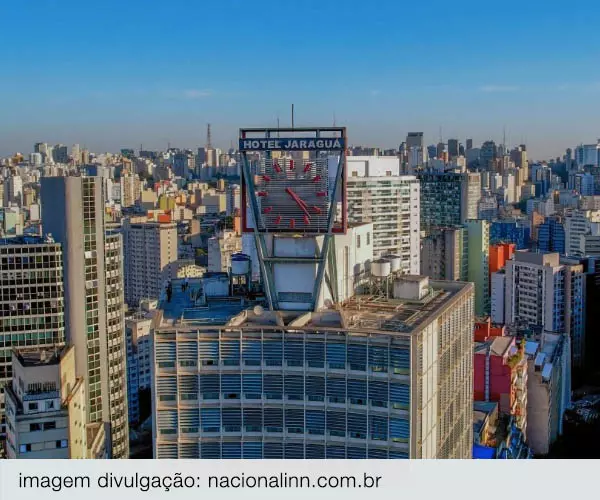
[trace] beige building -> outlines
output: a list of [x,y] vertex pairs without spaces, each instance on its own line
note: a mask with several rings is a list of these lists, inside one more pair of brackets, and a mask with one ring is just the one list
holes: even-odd
[[123,288],[123,248],[121,234],[106,230],[102,181],[99,177],[71,177],[43,178],[41,185],[42,215],[44,232],[52,234],[55,241],[62,244],[64,273],[65,323],[68,344],[75,346],[77,375],[83,377],[86,385],[87,405],[86,423],[110,423],[111,444],[110,451],[113,458],[129,458],[129,428],[127,414],[126,363]]
[[242,251],[242,239],[233,231],[226,230],[218,235],[213,237],[208,240],[208,272],[228,272],[231,265],[231,255]]
[[128,207],[132,206],[141,198],[142,186],[138,175],[125,171],[123,171],[120,178],[121,192],[121,207]]
[[7,437],[7,454],[9,459],[65,459],[104,458],[108,457],[105,441],[105,426],[100,423],[86,425],[86,401],[85,384],[83,378],[76,376],[75,365],[75,348],[69,347],[61,350],[49,351],[40,350],[26,351],[13,351],[12,358],[14,376],[11,385],[6,387]]
[[166,280],[174,276],[176,268],[175,263],[178,257],[178,246],[177,227],[176,223],[144,222],[135,222],[128,219],[123,224],[125,271],[125,301],[130,305],[137,305],[142,299],[157,299]]

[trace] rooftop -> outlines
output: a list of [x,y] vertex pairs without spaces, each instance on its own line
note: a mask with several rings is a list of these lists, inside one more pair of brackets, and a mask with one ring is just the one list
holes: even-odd
[[48,366],[60,364],[61,355],[63,351],[58,349],[52,350],[39,350],[21,350],[15,351],[16,356],[20,363],[24,367]]
[[486,354],[503,357],[509,355],[512,347],[516,349],[515,342],[515,338],[511,336],[501,336],[482,342],[475,344],[475,354]]
[[223,325],[247,307],[252,307],[255,303],[244,297],[229,297],[229,279],[226,273],[209,273],[201,278],[180,278],[171,280],[171,296],[169,300],[165,289],[161,297],[159,307],[155,316],[156,326],[162,328],[185,324],[204,325]]
[[7,238],[0,238],[0,246],[5,245],[38,245],[47,244],[60,245],[55,242],[51,236],[42,237],[35,235],[20,235],[16,236]]
[[473,406],[473,430],[476,435],[480,434],[486,421],[493,413],[497,412],[498,404],[497,402],[486,402],[474,401]]
[[421,300],[396,299],[369,295],[356,295],[335,309],[328,309],[315,312],[274,311],[258,310],[244,310],[229,322],[230,325],[241,327],[245,326],[325,329],[329,328],[338,330],[341,328],[348,331],[360,331],[403,334],[409,335],[418,331],[444,310],[461,295],[473,289],[470,283],[431,281],[430,293]]

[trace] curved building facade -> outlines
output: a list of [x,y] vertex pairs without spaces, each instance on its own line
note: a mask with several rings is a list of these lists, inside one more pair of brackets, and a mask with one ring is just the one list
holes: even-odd
[[[207,321],[186,321],[184,316],[165,309],[154,336],[153,401],[155,458],[185,458],[230,459],[239,458],[292,459],[347,458],[351,459],[442,458],[470,458],[472,437],[472,359],[473,291],[471,283],[444,283],[447,289],[434,290],[421,301],[393,300],[366,302],[349,301],[344,310],[296,315],[291,313],[243,311],[221,326],[207,325]],[[209,304],[207,311],[218,314]]]

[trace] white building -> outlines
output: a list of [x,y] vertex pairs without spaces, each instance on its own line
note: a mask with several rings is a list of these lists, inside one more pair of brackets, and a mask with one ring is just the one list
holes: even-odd
[[591,233],[593,223],[600,223],[600,210],[573,210],[566,213],[564,218],[566,255],[580,257],[588,254],[581,253],[581,237]]
[[399,176],[401,173],[401,166],[399,158],[395,157],[363,156],[347,156],[347,167],[348,177],[380,177]]
[[129,421],[131,425],[140,424],[140,400],[139,395],[140,391],[149,389],[151,381],[151,333],[153,314],[152,309],[156,308],[157,301],[144,301],[142,310],[125,319],[127,351],[127,380]]
[[235,184],[231,184],[227,186],[226,197],[226,214],[229,216],[234,215],[235,211],[240,209],[240,202],[241,190],[239,185]]
[[228,272],[231,265],[231,255],[242,251],[242,242],[240,237],[235,231],[226,230],[208,240],[208,272]]

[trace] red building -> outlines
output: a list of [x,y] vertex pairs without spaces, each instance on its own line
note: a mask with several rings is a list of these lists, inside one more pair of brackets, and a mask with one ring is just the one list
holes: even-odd
[[500,413],[514,416],[518,427],[525,433],[526,421],[527,391],[527,361],[523,351],[523,346],[516,343],[516,338],[511,336],[500,336],[491,338],[484,342],[476,343],[474,359],[474,401],[483,401],[498,402]]
[[488,340],[493,337],[501,337],[506,335],[506,329],[504,325],[494,324],[491,323],[491,317],[486,317],[484,318],[476,318],[475,322],[474,331],[474,342],[484,342]]

